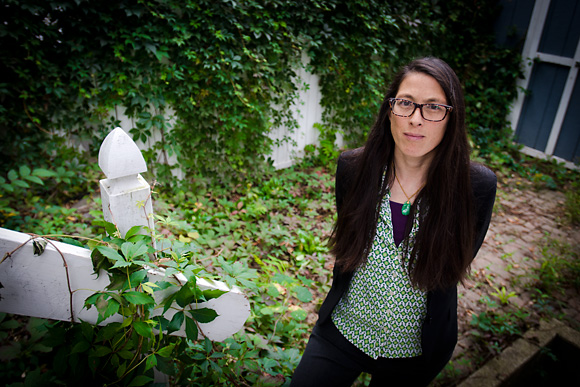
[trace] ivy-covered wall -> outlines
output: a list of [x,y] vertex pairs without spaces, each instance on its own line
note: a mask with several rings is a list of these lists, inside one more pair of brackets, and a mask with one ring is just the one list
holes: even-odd
[[[56,167],[66,139],[86,143],[93,157],[106,133],[117,125],[111,113],[115,106],[124,106],[137,123],[131,131],[134,137],[144,140],[152,136],[153,129],[160,130],[161,138],[145,155],[153,161],[155,154],[174,155],[190,180],[211,178],[219,182],[238,181],[260,171],[273,143],[268,132],[281,125],[294,129],[297,124],[290,111],[301,87],[293,82],[304,51],[311,58],[307,70],[320,76],[324,113],[320,128],[323,139],[332,140],[340,130],[348,146],[360,145],[373,121],[390,77],[400,66],[416,56],[437,55],[450,62],[464,83],[467,97],[469,130],[482,156],[500,146],[509,131],[504,117],[515,94],[515,81],[519,73],[519,54],[513,50],[496,47],[492,25],[499,9],[494,1],[395,0],[387,2],[368,0],[321,0],[299,1],[271,0],[144,0],[86,1],[4,0],[2,6],[0,29],[0,102],[0,122],[2,174],[23,163],[31,167]],[[170,177],[168,165],[155,165],[157,178]],[[171,105],[177,122],[170,128],[168,110]]]

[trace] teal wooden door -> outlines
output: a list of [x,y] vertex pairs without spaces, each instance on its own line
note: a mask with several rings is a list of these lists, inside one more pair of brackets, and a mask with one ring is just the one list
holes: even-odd
[[533,59],[527,72],[526,94],[520,109],[515,132],[516,140],[527,147],[545,154],[557,156],[565,160],[576,163],[580,163],[580,84],[578,73],[580,62],[580,0],[537,0],[526,40],[528,51],[522,54]]

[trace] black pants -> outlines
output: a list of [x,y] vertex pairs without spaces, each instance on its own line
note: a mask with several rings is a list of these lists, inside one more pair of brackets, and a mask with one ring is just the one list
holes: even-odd
[[314,328],[302,358],[292,378],[291,387],[350,387],[362,372],[368,373],[372,375],[370,386],[374,387],[385,386],[426,386],[441,371],[440,367],[427,364],[422,356],[396,359],[382,358],[374,359],[360,350],[347,340],[330,321],[320,326],[317,324]]

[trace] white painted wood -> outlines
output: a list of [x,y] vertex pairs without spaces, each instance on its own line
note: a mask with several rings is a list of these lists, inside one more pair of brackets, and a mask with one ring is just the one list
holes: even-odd
[[564,57],[550,54],[542,53],[537,53],[536,57],[541,61],[555,64],[568,67],[574,66],[575,60],[574,62],[574,58]]
[[308,54],[302,53],[302,65],[297,72],[297,77],[294,81],[299,89],[297,102],[292,109],[292,114],[298,123],[298,127],[293,133],[286,127],[275,128],[270,132],[270,137],[275,140],[284,138],[284,136],[289,136],[294,143],[286,142],[279,146],[274,148],[270,156],[273,159],[275,168],[280,169],[288,167],[293,164],[295,158],[303,157],[304,153],[304,147],[309,144],[318,144],[318,131],[314,128],[314,124],[322,121],[321,92],[319,85],[319,76],[305,70],[309,62]]
[[99,166],[108,179],[112,179],[134,175],[147,171],[147,166],[141,152],[133,140],[119,126],[107,135],[100,147],[98,159]]
[[[97,310],[93,307],[89,310],[83,308],[85,299],[95,292],[103,290],[110,283],[104,271],[98,278],[93,272],[90,250],[58,242],[48,243],[45,252],[39,256],[34,256],[31,241],[0,263],[0,311],[15,314],[56,320],[71,321],[71,290],[72,292],[72,315],[75,322],[86,321],[93,324],[97,322]],[[214,321],[200,325],[200,339],[204,335],[213,341],[221,341],[237,332],[242,328],[250,313],[250,306],[247,297],[237,288],[229,289],[224,283],[216,281],[210,282],[200,279],[197,285],[202,289],[220,289],[228,292],[218,298],[190,307],[195,308],[213,308],[219,315]],[[0,227],[0,257],[13,250],[30,239],[29,235],[9,230]],[[186,279],[182,276],[166,278],[163,269],[151,270],[149,277],[151,282],[162,280],[175,283],[185,283]],[[121,317],[117,315],[105,320],[103,324],[113,321],[121,321]],[[176,309],[170,309],[164,316],[170,320]],[[159,301],[168,295],[167,292],[154,295]],[[70,292],[67,282],[67,272],[64,266],[63,258],[61,252],[68,268],[68,278],[70,282]],[[173,335],[186,336],[183,329]],[[154,313],[162,313],[161,308]]]
[[517,131],[517,126],[525,98],[525,91],[527,90],[533,69],[533,60],[537,55],[543,29],[550,5],[550,0],[536,0],[530,21],[522,53],[524,60],[523,79],[518,79],[517,83],[518,89],[518,96],[507,119],[511,122],[513,134]]
[[150,185],[142,177],[139,173],[147,171],[145,161],[139,149],[133,140],[120,128],[116,128],[108,134],[101,146],[99,153],[99,165],[108,178],[100,181],[101,194],[103,210],[105,220],[115,224],[123,237],[131,227],[138,225],[145,226],[152,230],[154,226]]
[[154,228],[151,193],[149,184],[139,174],[128,178],[112,179],[104,179],[100,181],[101,194],[104,220],[115,224],[123,237],[131,227],[138,225],[146,226],[150,229]]
[[569,169],[576,170],[580,171],[580,166],[573,163],[569,161],[563,159],[557,156],[549,155],[541,151],[525,146],[519,151],[522,153],[534,157],[541,159],[550,160],[555,160],[559,163],[563,163],[564,166]]

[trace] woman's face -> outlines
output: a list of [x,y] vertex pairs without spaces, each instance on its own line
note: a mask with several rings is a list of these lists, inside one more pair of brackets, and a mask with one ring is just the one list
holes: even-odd
[[[431,161],[439,144],[443,138],[449,117],[449,113],[442,121],[436,122],[428,121],[423,118],[418,107],[410,117],[400,117],[390,112],[389,117],[392,135],[395,142],[395,157],[399,159],[402,157],[410,161],[423,163]],[[430,103],[449,104],[442,88],[434,78],[424,73],[413,72],[404,77],[395,98],[403,98],[419,104]]]

